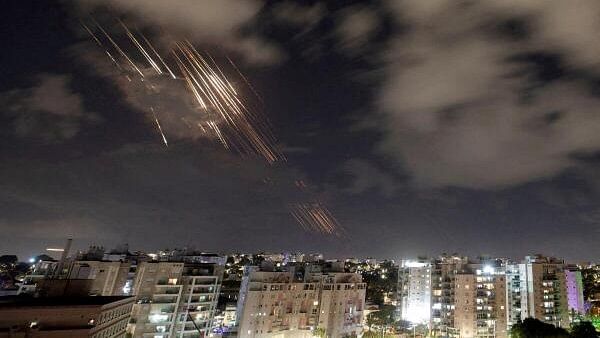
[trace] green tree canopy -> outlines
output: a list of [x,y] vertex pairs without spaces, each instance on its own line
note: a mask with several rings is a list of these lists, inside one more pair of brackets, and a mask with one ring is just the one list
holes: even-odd
[[369,314],[367,318],[367,323],[369,326],[386,327],[393,325],[395,322],[395,307],[391,305],[382,305],[378,311]]
[[326,330],[327,329],[321,328],[314,328],[312,332],[313,336],[321,338],[325,338],[327,337]]
[[511,337],[514,338],[569,338],[570,336],[568,332],[562,328],[558,328],[553,325],[545,323],[539,320],[531,318],[527,318],[524,320],[514,325],[511,330]]
[[584,321],[579,323],[578,323],[573,326],[571,332],[571,337],[574,338],[598,338],[599,336],[595,328],[590,321]]

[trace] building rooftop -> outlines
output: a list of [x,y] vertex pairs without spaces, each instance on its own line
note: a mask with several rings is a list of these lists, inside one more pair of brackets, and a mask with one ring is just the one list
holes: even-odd
[[5,296],[0,298],[0,309],[4,308],[23,307],[50,306],[68,306],[103,305],[123,300],[129,298],[134,298],[127,296],[98,296],[76,297],[44,297],[38,298],[27,296]]

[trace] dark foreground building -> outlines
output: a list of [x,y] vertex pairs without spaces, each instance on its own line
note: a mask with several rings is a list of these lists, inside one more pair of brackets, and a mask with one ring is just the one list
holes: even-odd
[[15,296],[13,297],[0,297],[0,338],[27,338],[31,337],[58,338],[85,337],[102,338],[125,337],[125,330],[130,317],[133,301],[133,297],[113,296],[75,297],[51,297],[39,298]]

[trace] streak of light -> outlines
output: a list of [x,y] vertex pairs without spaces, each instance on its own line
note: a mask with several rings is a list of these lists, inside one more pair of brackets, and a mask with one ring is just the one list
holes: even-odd
[[143,78],[145,76],[139,68],[132,60],[120,47],[106,31],[99,23],[94,20],[95,24],[109,41],[110,41],[114,48],[118,51],[121,56],[125,58],[137,73]]
[[[277,150],[273,128],[261,111],[255,108],[244,94],[244,86],[237,88],[211,54],[197,50],[190,41],[186,40],[172,42],[169,52],[162,56],[147,37],[135,29],[130,29],[122,20],[117,20],[131,44],[117,44],[122,36],[113,37],[92,17],[96,29],[92,29],[82,21],[82,26],[115,65],[123,77],[130,82],[143,82],[146,88],[151,89],[144,95],[156,95],[155,100],[161,101],[161,86],[179,86],[179,81],[183,81],[185,93],[193,103],[190,108],[196,116],[181,115],[177,118],[191,131],[218,141],[226,149],[238,153],[243,158],[253,155],[261,157],[269,164],[286,161],[284,155]],[[318,202],[296,203],[290,206],[290,214],[304,230],[325,235],[344,236],[346,232],[325,205]],[[262,105],[263,99],[233,61],[226,57],[236,78],[241,79]],[[155,107],[150,107],[152,118],[165,146],[169,146],[167,138]],[[135,58],[131,56],[140,54],[154,72],[144,74],[142,66],[138,66]],[[308,191],[305,181],[299,180],[294,183],[299,191]],[[166,77],[169,81],[161,81]],[[168,64],[175,65],[172,69]]]
[[64,252],[64,249],[62,248],[46,248],[46,251],[55,252]]
[[96,43],[101,47],[103,47],[103,45],[101,42],[93,32],[84,22],[80,20],[80,23],[82,26],[89,34]]
[[229,62],[236,71],[240,77],[246,84],[257,98],[262,102],[260,103],[264,103],[263,99],[255,89],[251,83],[246,77],[239,69],[235,63],[228,57],[226,57]]
[[329,210],[325,206],[318,202],[314,202],[310,203],[297,203],[290,206],[290,212],[293,217],[300,225],[304,230],[329,235],[340,237],[345,236],[345,231]]
[[169,73],[172,78],[174,79],[178,78],[176,76],[171,69],[167,64],[160,54],[159,54],[150,42],[144,35],[140,33],[140,35],[145,42],[157,57],[158,58]]
[[163,142],[168,149],[168,142],[166,137],[163,131],[157,115],[153,107],[149,108],[151,109],[156,125],[159,132],[162,137]]
[[143,47],[141,44],[129,29],[120,19],[119,22],[123,28],[126,32],[126,34],[133,43],[138,49],[140,52],[146,59],[150,65],[158,74],[162,74],[163,72],[162,70]]

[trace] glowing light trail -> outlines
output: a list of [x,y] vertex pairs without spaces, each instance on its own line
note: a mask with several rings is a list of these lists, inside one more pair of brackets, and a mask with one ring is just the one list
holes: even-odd
[[[146,36],[136,30],[132,31],[123,21],[117,20],[131,45],[133,53],[129,53],[130,49],[126,43],[119,45],[116,40],[123,40],[117,37],[113,38],[97,21],[92,18],[94,25],[101,34],[96,34],[83,20],[81,24],[97,45],[101,47],[120,73],[134,86],[143,87],[144,95],[155,96],[155,100],[162,101],[161,90],[170,85],[175,92],[181,86],[183,94],[188,95],[193,115],[186,115],[176,110],[172,114],[180,114],[178,120],[183,122],[187,128],[207,137],[212,137],[220,142],[225,149],[238,151],[242,156],[253,154],[264,158],[269,165],[279,161],[285,161],[285,157],[278,151],[269,121],[257,110],[248,105],[241,93],[227,77],[226,73],[209,53],[200,53],[188,40],[173,41],[164,58]],[[321,202],[295,203],[290,206],[290,212],[293,217],[304,230],[326,235],[345,236],[345,231],[329,210]],[[166,135],[156,110],[160,105],[148,104],[153,120],[165,146],[169,146]],[[234,71],[262,104],[263,99],[231,59],[226,58]],[[140,66],[133,55],[141,56],[142,64],[148,63],[149,67]],[[307,187],[303,181],[301,185],[296,184],[301,191]],[[114,57],[112,52],[116,52],[119,57]],[[140,77],[135,76],[136,72]]]

